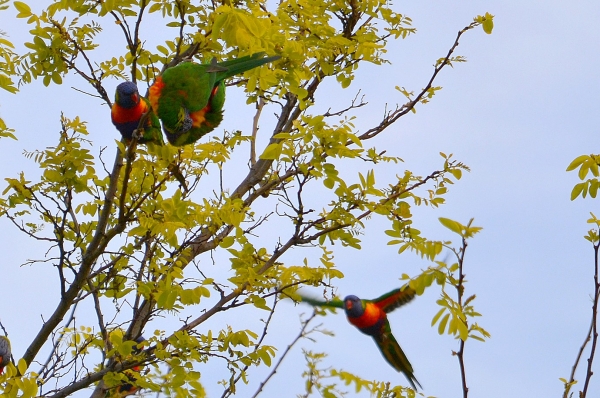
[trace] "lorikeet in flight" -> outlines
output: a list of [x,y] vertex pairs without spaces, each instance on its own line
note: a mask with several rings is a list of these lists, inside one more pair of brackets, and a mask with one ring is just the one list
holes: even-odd
[[11,348],[10,343],[7,337],[3,336],[0,336],[0,374],[2,374],[5,366],[7,366],[10,361],[11,355]]
[[223,107],[225,99],[225,79],[281,58],[279,56],[265,57],[263,52],[219,63],[214,58],[210,64],[199,64],[191,62],[185,62],[166,70],[149,89],[149,100],[153,110],[161,121],[167,138],[172,145],[179,146],[193,143],[219,125],[223,118]]
[[412,366],[393,335],[386,314],[411,301],[415,295],[415,291],[408,286],[394,290],[372,300],[361,299],[353,295],[346,296],[344,300],[334,299],[329,302],[301,296],[302,301],[314,306],[343,308],[347,316],[348,321],[363,333],[372,337],[386,360],[396,370],[403,373],[416,391],[416,385],[422,388],[414,375]]
[[[128,81],[118,84],[115,95],[115,101],[111,109],[111,116],[112,122],[124,138],[130,141],[133,137],[133,133],[138,127],[142,116],[151,109],[150,105],[147,99],[140,96],[137,86],[133,82]],[[143,128],[143,133],[138,138],[138,142],[143,143],[152,142],[158,145],[163,145],[164,143],[159,120],[154,113],[150,112]]]

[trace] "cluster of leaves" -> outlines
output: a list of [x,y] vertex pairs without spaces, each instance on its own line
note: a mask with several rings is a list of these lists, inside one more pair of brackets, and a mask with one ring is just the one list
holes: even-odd
[[[600,175],[599,169],[600,159],[600,155],[589,154],[591,155],[582,155],[573,160],[567,168],[567,171],[572,171],[578,169],[578,178],[584,182],[582,182],[575,185],[571,193],[571,200],[574,200],[581,195],[584,199],[589,194],[592,199],[596,197],[600,183],[599,179]],[[586,178],[590,172],[593,177],[586,180]]]
[[[232,377],[224,381],[224,395],[234,393],[239,380],[246,382],[249,367],[272,364],[276,350],[263,342],[280,295],[304,285],[328,284],[344,275],[332,259],[334,243],[359,249],[365,219],[376,215],[389,222],[391,243],[434,259],[444,244],[426,239],[413,225],[411,206],[440,206],[449,187],[468,167],[444,154],[441,167],[422,178],[406,169],[394,179],[378,185],[376,170],[402,161],[364,144],[435,94],[434,79],[443,68],[462,58],[452,55],[463,33],[481,24],[490,33],[492,16],[487,14],[461,30],[448,55],[436,64],[429,84],[406,103],[397,107],[360,135],[356,131],[353,110],[366,104],[352,102],[348,108],[332,113],[310,113],[316,93],[324,80],[334,77],[342,89],[351,84],[361,62],[384,63],[386,41],[414,34],[410,18],[393,11],[386,1],[285,0],[273,6],[261,0],[230,3],[175,1],[116,1],[72,0],[56,1],[37,14],[24,2],[14,2],[18,15],[31,26],[32,41],[25,43],[28,53],[12,57],[10,42],[0,40],[0,53],[15,67],[7,69],[6,89],[13,87],[10,75],[18,76],[23,85],[41,78],[43,85],[61,85],[65,74],[76,73],[107,105],[112,105],[105,86],[108,76],[150,83],[160,72],[185,60],[227,59],[261,51],[282,56],[276,64],[246,72],[244,81],[250,102],[257,101],[257,121],[264,106],[277,110],[277,122],[270,134],[258,137],[257,122],[251,134],[226,133],[183,148],[119,142],[111,169],[89,144],[86,121],[61,116],[62,131],[57,146],[27,154],[43,172],[35,183],[22,174],[5,180],[9,183],[0,200],[0,214],[28,237],[47,247],[46,258],[32,261],[55,267],[61,299],[25,352],[17,370],[10,368],[0,390],[12,396],[32,396],[32,381],[51,386],[44,396],[63,397],[95,384],[94,396],[101,397],[126,380],[126,370],[145,366],[133,382],[138,387],[177,396],[203,396],[205,389],[195,364],[222,361]],[[459,289],[458,305],[444,295],[441,304],[448,313],[441,318],[440,327],[463,340],[488,334],[466,318],[478,315]],[[197,329],[219,312],[252,311],[251,306],[270,314],[261,331],[228,327]],[[462,286],[463,278],[453,276],[458,269],[441,264],[410,280],[420,292],[434,280],[442,285]],[[267,143],[258,157],[251,155],[245,176],[225,174],[224,166],[240,156],[239,148],[248,141],[255,149],[261,138]],[[140,33],[142,24],[160,16],[168,39],[151,51]],[[127,51],[107,56],[100,52],[101,34],[108,25],[122,35]],[[337,378],[386,397],[400,390],[379,382],[366,382],[356,376],[338,372]],[[79,306],[93,307],[96,323],[74,331],[73,316]],[[227,270],[227,277],[212,278],[197,264],[214,261]],[[171,180],[171,165],[175,163],[189,183],[189,191],[178,190]],[[27,371],[45,345],[53,353],[38,372]],[[317,259],[290,260],[291,248],[303,248],[320,253]],[[342,176],[346,164],[357,164],[363,171],[354,176]],[[143,334],[148,340],[141,353],[134,353],[134,340]],[[460,230],[464,240],[477,231],[469,225]],[[260,239],[263,232],[279,231],[275,240]],[[168,328],[160,325],[160,317],[170,320]],[[331,117],[342,117],[338,124]]]
[[337,385],[340,381],[346,386],[354,386],[355,394],[365,390],[372,396],[380,398],[414,398],[416,395],[414,390],[398,385],[392,385],[388,382],[374,381],[365,380],[350,373],[332,368],[322,368],[321,364],[327,355],[323,353],[317,353],[310,351],[305,351],[304,354],[307,365],[307,369],[303,374],[306,380],[304,397],[307,397],[318,391],[319,396],[330,398],[338,398],[346,395],[344,391]]

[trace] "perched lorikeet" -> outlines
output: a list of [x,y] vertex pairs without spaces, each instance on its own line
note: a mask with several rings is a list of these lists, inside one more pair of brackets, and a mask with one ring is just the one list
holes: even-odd
[[2,374],[5,366],[7,366],[10,361],[11,355],[11,348],[10,343],[7,337],[3,336],[0,336],[0,374]]
[[[108,391],[105,398],[121,398],[130,395],[134,394],[139,388],[134,384],[139,376],[140,371],[142,370],[142,366],[139,365],[124,371],[123,372],[127,377],[129,381],[122,384]],[[134,346],[133,350],[133,354],[138,355],[143,351],[137,346]],[[138,345],[145,341],[144,337],[141,336],[134,340],[138,343]],[[132,358],[128,357],[127,359],[129,360]]]
[[[132,140],[134,130],[138,129],[139,123],[142,115],[151,109],[150,105],[147,99],[140,96],[137,86],[132,82],[126,81],[118,85],[115,94],[115,101],[111,109],[111,118],[114,125],[124,138],[128,140]],[[138,142],[143,143],[152,142],[159,145],[163,145],[164,143],[159,120],[153,112],[151,112],[144,126],[142,135],[138,137]]]
[[389,322],[386,314],[414,299],[415,291],[407,285],[405,287],[394,290],[372,300],[359,299],[356,295],[349,295],[342,300],[336,299],[329,301],[324,301],[302,296],[302,301],[314,306],[343,308],[350,323],[356,327],[363,333],[372,337],[386,360],[394,368],[405,375],[414,389],[418,386],[422,388],[413,374],[413,368],[403,351],[392,334]]
[[[133,132],[138,129],[141,118],[145,113],[150,111],[141,134],[138,138],[138,142],[143,144],[152,143],[158,145],[164,145],[163,137],[160,126],[160,121],[152,110],[147,99],[140,96],[136,85],[132,82],[127,81],[118,85],[115,94],[115,102],[111,109],[111,118],[113,123],[117,129],[125,139],[130,140],[133,138]],[[188,190],[186,181],[176,163],[169,164],[169,170],[174,177],[178,180],[184,190]]]
[[170,143],[177,146],[181,146],[193,143],[201,137],[215,128],[221,123],[223,116],[223,107],[225,99],[225,79],[281,58],[277,56],[264,58],[265,53],[261,52],[233,60],[218,63],[214,57],[210,64],[198,64],[191,62],[185,62],[166,70],[149,89],[149,101],[154,111],[162,123],[164,131]]

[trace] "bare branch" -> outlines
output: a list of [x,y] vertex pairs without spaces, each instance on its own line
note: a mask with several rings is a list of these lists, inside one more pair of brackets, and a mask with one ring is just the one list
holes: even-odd
[[454,43],[448,52],[445,58],[434,67],[434,71],[428,83],[414,99],[395,109],[394,111],[387,113],[379,125],[368,130],[359,136],[359,139],[364,140],[370,139],[376,136],[407,113],[413,110],[416,106],[432,87],[435,80],[438,75],[445,66],[450,65],[450,60],[455,50],[458,46],[460,37],[467,31],[474,28],[479,23],[474,22],[469,25],[458,32],[457,36]]
[[263,382],[261,382],[257,390],[251,398],[256,398],[262,391],[264,387],[268,382],[276,373],[279,367],[287,355],[293,347],[299,340],[307,335],[306,329],[310,322],[316,317],[317,313],[315,310],[312,315],[306,320],[302,322],[302,327],[299,333],[291,343],[287,347],[278,361],[273,368],[273,369],[265,379]]

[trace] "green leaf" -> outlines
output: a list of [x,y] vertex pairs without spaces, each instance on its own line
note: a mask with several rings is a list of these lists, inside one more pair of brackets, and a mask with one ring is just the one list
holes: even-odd
[[567,168],[566,171],[571,171],[575,169],[590,158],[590,156],[588,155],[581,155],[572,161]]
[[595,198],[596,197],[599,185],[599,183],[597,179],[592,179],[591,181],[590,179],[589,192],[590,196],[593,198]]
[[22,357],[18,362],[18,367],[19,373],[23,375],[24,374],[26,373],[28,367],[26,362]]
[[590,162],[590,170],[594,176],[598,177],[599,176],[599,172],[598,165],[595,159],[594,158],[592,162]]
[[482,23],[482,27],[485,33],[490,34],[491,34],[494,26],[493,20],[491,19],[487,19]]
[[443,315],[446,310],[446,308],[441,308],[436,314],[433,318],[431,324],[431,326],[435,325],[442,314]]
[[17,18],[27,18],[31,16],[32,15],[31,8],[25,3],[18,1],[16,1],[13,3],[15,7],[19,12],[17,15]]
[[490,34],[492,33],[493,27],[494,26],[493,21],[494,16],[486,11],[486,14],[483,16],[480,15],[473,19],[477,22],[481,23],[483,29],[485,33]]
[[572,201],[576,199],[583,191],[586,187],[586,182],[582,182],[575,185],[571,193],[571,199]]
[[228,236],[224,238],[219,245],[220,247],[224,248],[228,248],[232,246],[235,242],[235,238],[232,236]]
[[462,176],[462,170],[460,169],[450,169],[450,173],[458,180],[460,180]]
[[462,234],[464,227],[459,223],[453,220],[446,218],[440,217],[439,220],[442,225],[454,232],[460,235],[462,235]]
[[277,159],[281,155],[282,149],[282,144],[280,143],[274,143],[269,145],[268,145],[266,149],[264,151],[260,156],[261,159],[269,160],[273,160]]
[[272,359],[267,350],[258,350],[258,354],[262,361],[269,367],[270,367],[272,363]]
[[169,55],[169,50],[165,47],[161,45],[158,45],[157,48],[157,50],[166,56]]
[[439,324],[438,327],[438,332],[441,336],[444,333],[446,326],[450,316],[450,314],[446,314],[442,319]]

